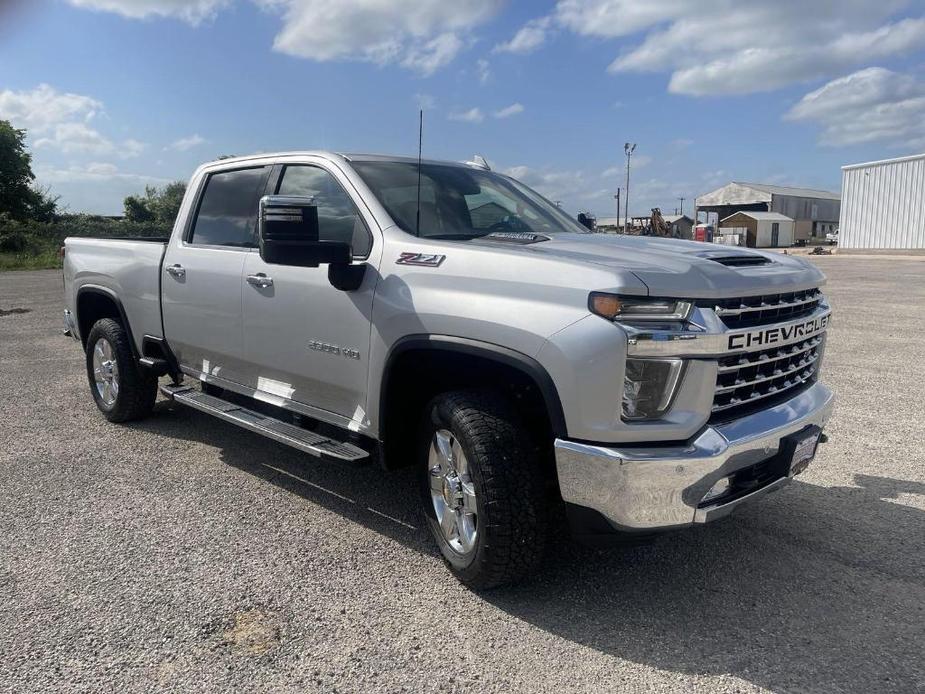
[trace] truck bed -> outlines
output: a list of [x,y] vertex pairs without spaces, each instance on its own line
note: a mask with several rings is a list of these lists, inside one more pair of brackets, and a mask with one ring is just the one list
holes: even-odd
[[75,314],[78,292],[88,289],[102,290],[113,295],[120,301],[132,327],[133,337],[139,350],[143,335],[163,336],[160,312],[160,270],[168,239],[164,238],[112,238],[70,237],[65,240],[64,274],[66,306]]

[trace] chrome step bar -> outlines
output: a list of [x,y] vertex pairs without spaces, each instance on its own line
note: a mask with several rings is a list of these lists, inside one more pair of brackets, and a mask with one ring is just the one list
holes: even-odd
[[326,437],[319,434],[249,409],[218,397],[207,394],[189,385],[169,385],[160,386],[161,393],[180,404],[187,406],[315,456],[331,458],[344,461],[355,462],[368,458],[369,453],[358,446]]

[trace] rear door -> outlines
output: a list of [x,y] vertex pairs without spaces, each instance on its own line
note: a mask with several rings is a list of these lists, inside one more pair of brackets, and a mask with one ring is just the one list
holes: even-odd
[[[246,357],[255,370],[253,384],[259,398],[280,404],[286,400],[309,406],[316,417],[345,425],[339,418],[346,418],[359,428],[366,424],[365,416],[371,307],[377,278],[375,267],[368,267],[361,287],[355,291],[339,291],[328,280],[328,265],[313,268],[267,264],[256,251],[248,255],[245,262],[245,278],[263,276],[272,281],[272,287],[246,283],[244,290],[244,341]],[[374,248],[370,228],[345,186],[351,185],[336,172],[317,165],[300,164],[283,166],[272,190],[274,194],[312,197],[318,209],[320,239],[351,242],[355,264],[366,261]],[[340,417],[327,417],[326,412]]]
[[256,220],[259,199],[263,194],[271,168],[260,166],[218,171],[208,174],[202,182],[187,228],[170,243],[164,261],[161,278],[163,315],[165,335],[184,372],[195,377],[214,377],[238,383],[247,382],[247,365],[244,357],[242,300],[244,260],[256,250]]

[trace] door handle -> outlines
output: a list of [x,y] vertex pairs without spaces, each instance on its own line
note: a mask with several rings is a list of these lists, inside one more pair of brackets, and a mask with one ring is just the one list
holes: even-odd
[[180,264],[176,264],[166,267],[165,269],[167,273],[176,278],[181,278],[185,277],[186,271]]
[[264,273],[258,273],[256,274],[248,275],[246,279],[248,283],[256,287],[265,288],[273,286],[273,279]]

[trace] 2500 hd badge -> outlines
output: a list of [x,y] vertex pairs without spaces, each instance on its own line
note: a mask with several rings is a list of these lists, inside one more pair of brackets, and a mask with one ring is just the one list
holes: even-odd
[[751,332],[730,335],[728,341],[728,349],[732,350],[784,343],[803,338],[807,338],[818,332],[822,331],[826,326],[830,316],[826,315],[801,323],[776,327]]

